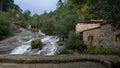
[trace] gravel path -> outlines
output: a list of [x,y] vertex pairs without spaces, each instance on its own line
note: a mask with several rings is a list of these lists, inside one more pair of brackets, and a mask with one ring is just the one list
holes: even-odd
[[29,39],[33,38],[35,34],[34,34],[31,32],[25,29],[21,28],[22,32],[21,32],[18,34],[14,36],[1,41],[0,42],[0,54],[6,54],[10,52],[8,51],[10,51],[17,46],[24,42],[29,40]]

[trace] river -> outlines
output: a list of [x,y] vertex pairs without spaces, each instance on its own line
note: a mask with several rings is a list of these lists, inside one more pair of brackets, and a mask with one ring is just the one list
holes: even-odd
[[[35,38],[30,39],[30,40],[23,43],[19,46],[18,46],[9,53],[12,54],[20,54],[33,55],[44,55],[45,56],[54,55],[58,52],[61,47],[57,45],[57,43],[59,40],[60,39],[56,36],[49,36],[42,33],[39,33],[37,37]],[[37,49],[37,51],[33,52],[31,52],[35,50],[32,50],[31,46],[29,45],[31,45],[31,41],[35,39],[38,39],[42,41],[44,45],[42,49],[41,50]]]

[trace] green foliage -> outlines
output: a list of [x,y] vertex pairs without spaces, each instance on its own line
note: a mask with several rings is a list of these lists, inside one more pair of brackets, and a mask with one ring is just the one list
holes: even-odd
[[[48,34],[54,34],[60,37],[62,37],[67,38],[69,34],[70,31],[74,31],[75,29],[75,23],[74,23],[78,18],[73,7],[71,3],[63,3],[66,1],[59,0],[58,5],[59,3],[59,8],[57,8],[54,12],[50,12],[50,13],[45,12],[41,15],[39,17],[40,29],[44,32]],[[48,25],[49,24],[51,25]]]
[[74,31],[75,29],[75,23],[74,23],[76,19],[76,16],[74,15],[68,15],[66,16],[60,20],[59,19],[58,23],[55,24],[55,31],[54,31],[56,35],[60,36],[61,37],[68,37],[70,31]]
[[85,54],[97,54],[108,55],[112,54],[112,51],[109,50],[104,48],[98,48],[92,47],[83,52]]
[[9,35],[11,30],[11,26],[9,17],[6,17],[8,16],[3,13],[0,13],[0,35],[4,36]]
[[63,48],[63,49],[59,51],[60,56],[61,55],[63,55],[66,54],[64,55],[69,54],[73,54],[73,51],[66,49],[68,48]]
[[19,26],[15,25],[12,24],[11,31],[12,29],[12,33],[20,33],[21,31]]
[[64,42],[58,42],[58,44],[59,46],[63,46],[64,44]]
[[[39,23],[38,18],[38,16],[31,16],[31,12],[28,10],[27,10],[23,13],[15,13],[13,14],[18,14],[20,16],[18,18],[16,17],[17,20],[13,20],[17,22],[16,24],[24,28],[28,28],[28,25],[31,25],[31,29],[34,28],[38,28],[39,24],[37,23]],[[14,15],[14,17],[15,17],[15,16]]]
[[109,22],[115,23],[120,22],[119,17],[120,17],[119,13],[120,15],[120,6],[119,8],[120,4],[119,5],[120,1],[120,0],[112,1],[114,0],[68,0],[72,2],[72,4],[76,6],[77,10],[76,9],[77,14],[79,17],[79,19],[101,19],[105,20]]
[[0,0],[0,11],[8,11],[8,9],[12,7],[14,1],[12,0]]
[[4,11],[7,12],[10,10],[8,9],[13,9],[14,7],[15,10],[22,11],[18,5],[14,4],[14,0],[0,0],[0,11]]
[[71,50],[76,51],[76,50],[80,52],[84,50],[85,48],[85,47],[82,40],[77,36],[75,32],[71,32],[69,35],[68,39],[65,41],[65,47]]
[[38,40],[33,40],[31,43],[32,49],[33,49],[37,48],[42,49],[43,45],[44,44],[40,41],[42,40],[36,39]]
[[120,57],[120,52],[112,52],[112,55],[116,55]]
[[42,26],[41,31],[49,35],[52,35],[54,30],[54,23],[53,25],[52,20],[46,20],[48,21],[44,21],[46,22],[42,24]]
[[31,13],[29,10],[26,10],[23,14],[24,19],[23,17],[24,20],[29,20]]
[[13,9],[10,9],[7,13],[7,15],[13,20],[11,21],[16,21],[18,19],[17,15],[19,15],[19,12]]
[[63,5],[63,4],[62,0],[58,0],[57,7],[57,8],[61,8]]
[[[17,32],[19,31],[18,27],[17,30],[14,31],[15,28],[14,27],[13,23],[17,21],[19,18],[17,17],[17,13],[19,16],[20,11],[21,13],[19,6],[14,4],[14,1],[12,0],[0,0],[0,39],[3,39],[11,35],[12,33]],[[14,10],[13,8],[14,6]]]

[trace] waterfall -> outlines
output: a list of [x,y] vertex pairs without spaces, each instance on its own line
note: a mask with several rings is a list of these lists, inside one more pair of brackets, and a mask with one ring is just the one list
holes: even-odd
[[31,48],[30,44],[32,40],[35,40],[33,39],[30,40],[24,43],[20,46],[19,46],[12,50],[13,51],[9,54],[24,54],[29,52],[30,50],[31,52]]
[[[43,48],[35,53],[35,54],[46,55],[55,55],[58,49],[58,47],[57,43],[59,40],[60,39],[56,36],[45,36],[44,34],[44,37],[40,39],[43,43],[44,44]],[[31,46],[31,41],[35,39],[34,38],[32,39],[31,39],[28,41],[19,46],[12,50],[10,54],[30,54],[28,53],[32,51],[30,44]]]
[[55,55],[56,51],[57,53],[58,45],[55,43],[60,40],[59,39],[59,38],[54,36],[50,36],[42,40],[43,41],[45,45],[42,50],[39,51],[35,54],[46,55]]

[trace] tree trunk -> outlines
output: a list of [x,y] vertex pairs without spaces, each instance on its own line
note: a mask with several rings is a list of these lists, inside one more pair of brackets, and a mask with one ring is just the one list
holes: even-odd
[[3,0],[0,0],[0,11],[2,11],[3,7]]

